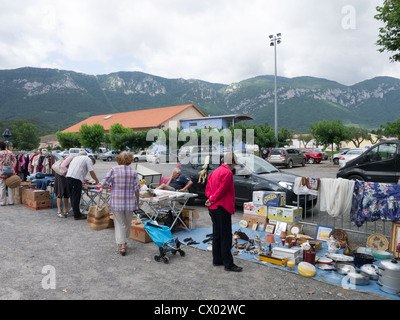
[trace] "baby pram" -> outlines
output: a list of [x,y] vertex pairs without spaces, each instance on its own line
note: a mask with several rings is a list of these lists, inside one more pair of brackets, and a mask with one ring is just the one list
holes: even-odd
[[178,238],[173,238],[171,231],[169,227],[163,225],[159,225],[152,221],[148,220],[143,222],[144,228],[149,235],[153,241],[159,248],[160,255],[155,255],[154,259],[159,262],[159,261],[163,260],[164,263],[169,263],[169,259],[166,255],[166,253],[170,252],[175,255],[177,251],[181,256],[185,256],[185,252],[180,248],[181,244]]

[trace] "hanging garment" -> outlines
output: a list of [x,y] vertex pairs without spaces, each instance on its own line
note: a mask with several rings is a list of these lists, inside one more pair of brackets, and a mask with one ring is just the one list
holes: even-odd
[[318,198],[320,202],[320,210],[326,212],[333,217],[337,217],[341,215],[345,215],[350,213],[352,205],[352,200],[354,185],[354,181],[340,178],[335,179],[325,178],[321,178],[320,183],[319,194]]
[[318,195],[318,191],[320,182],[319,178],[298,177],[296,177],[294,185],[293,190],[295,194],[300,195]]
[[400,219],[400,185],[396,184],[379,183],[355,181],[351,212],[351,221],[358,227],[362,226],[365,221],[376,221],[380,219],[384,220],[399,221]]

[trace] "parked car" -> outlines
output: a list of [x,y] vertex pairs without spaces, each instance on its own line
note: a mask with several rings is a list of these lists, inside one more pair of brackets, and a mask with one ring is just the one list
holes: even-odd
[[96,157],[95,156],[95,155],[86,149],[82,148],[70,148],[69,150],[69,154],[72,155],[80,155],[78,154],[82,151],[86,152],[88,156]]
[[60,156],[65,158],[65,157],[69,156],[69,151],[67,150],[65,150],[60,153],[59,154]]
[[115,157],[121,152],[119,151],[111,150],[107,152],[99,155],[99,159],[100,159],[104,161],[111,161],[115,160]]
[[183,146],[179,149],[178,156],[178,160],[181,161],[186,157],[193,153],[212,152],[216,152],[217,150],[218,149],[214,146],[206,145],[195,145],[191,146]]
[[146,151],[140,151],[134,154],[134,162],[145,161],[146,161]]
[[326,152],[318,148],[312,148],[314,149],[309,149],[313,152],[319,153],[318,152],[322,153],[323,157],[322,156],[322,160],[327,160],[328,158],[328,156]]
[[277,165],[283,165],[290,169],[295,165],[301,164],[304,168],[306,162],[306,158],[305,155],[298,150],[293,148],[274,148],[276,149],[271,149],[267,157],[267,161],[272,164]]
[[397,183],[400,177],[400,140],[387,140],[371,147],[357,157],[347,162],[343,167],[339,168],[337,175],[338,178],[341,178],[371,182],[393,183]]
[[169,162],[169,152],[167,151],[147,151],[146,156],[147,163],[148,162],[157,164],[162,163]]
[[340,168],[344,166],[346,163],[347,162],[357,157],[365,151],[365,149],[355,148],[354,148],[343,154],[339,157],[339,166]]
[[323,158],[323,154],[320,152],[314,152],[310,149],[301,148],[297,149],[300,150],[306,157],[307,164],[308,163],[312,164],[315,163],[319,163],[321,162]]
[[[245,202],[252,202],[253,191],[263,190],[266,191],[282,191],[286,193],[286,204],[291,205],[297,205],[298,199],[297,195],[293,191],[294,181],[298,176],[294,174],[288,173],[281,171],[263,159],[257,156],[246,154],[237,154],[239,163],[234,170],[234,176],[235,200],[236,204],[241,205]],[[207,174],[210,175],[212,171],[219,167],[224,154],[218,153],[211,154],[207,153],[193,154],[182,161],[180,165],[181,174],[191,179],[193,183],[188,191],[198,194],[198,199],[205,199],[205,192],[206,184],[198,183],[199,173],[202,169],[207,155],[211,156]],[[311,208],[311,203],[315,197],[307,196],[307,208]],[[305,198],[300,196],[300,205],[304,207]]]
[[343,149],[342,149],[337,153],[333,155],[333,163],[337,165],[339,165],[339,160],[340,156],[345,154],[352,149],[348,148],[345,148]]

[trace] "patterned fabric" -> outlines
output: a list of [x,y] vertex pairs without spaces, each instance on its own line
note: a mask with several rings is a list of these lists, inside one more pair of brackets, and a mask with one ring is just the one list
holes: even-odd
[[[10,166],[15,167],[16,163],[16,158],[12,152],[7,150],[3,150],[1,151],[0,152],[0,173],[2,170],[3,166]],[[7,177],[0,177],[0,178],[4,179]]]
[[138,175],[136,171],[131,167],[123,165],[119,165],[110,169],[105,177],[100,184],[106,187],[111,186],[111,198],[109,206],[112,212],[119,211],[133,211],[138,209],[138,205],[137,200],[135,193],[140,191],[140,185]]
[[358,228],[367,220],[370,221],[376,221],[380,219],[385,220],[396,221],[400,221],[400,185],[394,184],[378,183],[355,181],[353,196],[351,214],[350,212],[351,219]]

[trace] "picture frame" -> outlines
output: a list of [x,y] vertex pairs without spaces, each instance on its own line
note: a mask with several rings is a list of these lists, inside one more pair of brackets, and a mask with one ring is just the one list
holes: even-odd
[[322,225],[318,224],[317,227],[316,231],[315,240],[325,241],[329,240],[329,233],[335,229],[334,227]]
[[399,260],[400,258],[400,222],[392,222],[391,238],[389,250],[393,252],[394,256],[395,259]]
[[262,232],[264,232],[265,224],[263,223],[259,223],[258,226],[257,231]]
[[279,221],[277,221],[274,234],[279,236],[282,231],[286,232],[287,224],[287,222]]
[[265,227],[265,232],[272,234],[274,233],[275,225],[276,224],[267,224]]
[[258,227],[258,223],[256,222],[255,221],[252,225],[252,228],[250,228],[254,231],[256,231]]

